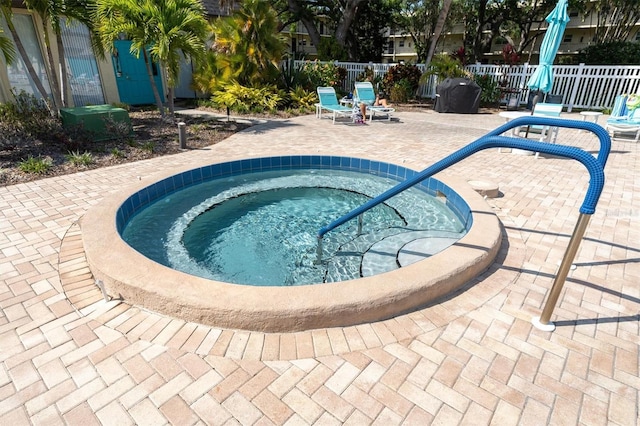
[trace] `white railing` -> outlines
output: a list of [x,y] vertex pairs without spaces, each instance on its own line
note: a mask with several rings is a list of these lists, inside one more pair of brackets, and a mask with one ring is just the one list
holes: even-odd
[[[562,97],[562,102],[567,108],[569,112],[574,108],[585,109],[600,109],[611,108],[617,95],[625,93],[640,93],[640,66],[634,65],[620,65],[610,66],[581,64],[579,65],[553,65],[554,79],[551,93]],[[473,74],[489,74],[500,80],[506,74],[509,87],[521,89],[520,98],[520,103],[527,103],[529,91],[526,84],[538,65],[523,65],[508,67],[503,66],[474,64],[465,68]]]
[[[567,108],[569,112],[574,108],[583,109],[604,109],[612,107],[616,95],[626,93],[640,93],[640,66],[634,65],[617,65],[613,66],[589,65],[554,65],[554,82],[551,94],[561,96],[562,102]],[[489,65],[475,64],[467,66],[466,70],[473,74],[487,74],[492,76],[496,81],[507,80],[507,87],[520,89],[519,100],[520,105],[527,104],[530,92],[526,84],[538,65],[527,64],[509,67],[500,65]],[[341,87],[346,91],[352,89],[354,84],[367,67],[372,68],[375,76],[383,76],[394,64],[334,62],[347,70],[347,76]],[[418,95],[422,97],[435,98],[436,79],[432,78],[426,83],[421,85]],[[424,65],[418,64],[419,69],[424,72]],[[296,61],[298,65],[304,61]]]

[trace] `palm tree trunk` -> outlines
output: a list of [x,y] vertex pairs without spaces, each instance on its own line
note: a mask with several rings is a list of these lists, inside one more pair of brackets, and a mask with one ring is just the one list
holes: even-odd
[[170,115],[173,117],[175,114],[174,95],[175,90],[174,87],[169,86],[168,89],[168,103]]
[[452,0],[443,0],[443,7],[439,14],[433,36],[427,56],[425,62],[425,66],[428,67],[435,52],[436,46],[439,38],[443,30],[450,7],[452,3]]
[[61,93],[62,107],[67,107],[70,105],[68,100],[68,96],[70,96],[69,85],[69,81],[67,71],[65,56],[65,51],[62,39],[61,33],[56,33],[56,39],[59,55],[60,67],[61,89]]
[[52,93],[54,103],[57,111],[62,107],[62,100],[60,92],[60,86],[52,53],[51,49],[50,40],[48,34],[48,30],[45,25],[44,33],[45,31],[45,41],[46,53],[48,64],[50,79],[50,86]]
[[154,79],[151,65],[150,60],[146,51],[146,49],[142,49],[145,64],[150,81],[152,89],[157,106],[162,118],[165,118],[165,113],[163,103],[159,94],[157,86]]
[[[41,96],[45,100],[49,100],[49,96],[32,64],[21,40],[10,18],[5,15],[5,20],[7,23],[17,49],[30,76]],[[52,113],[57,116],[58,111],[55,105],[50,105],[50,102],[46,102],[47,105]]]

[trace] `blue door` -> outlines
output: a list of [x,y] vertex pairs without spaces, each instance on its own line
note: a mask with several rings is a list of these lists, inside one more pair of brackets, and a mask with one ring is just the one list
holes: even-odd
[[[155,100],[147,72],[142,54],[137,58],[130,53],[131,42],[126,40],[114,42],[115,48],[112,58],[120,100],[124,103],[131,105],[136,105],[155,104]],[[156,63],[152,63],[152,70],[156,84],[162,100],[165,100],[163,87],[159,68]]]

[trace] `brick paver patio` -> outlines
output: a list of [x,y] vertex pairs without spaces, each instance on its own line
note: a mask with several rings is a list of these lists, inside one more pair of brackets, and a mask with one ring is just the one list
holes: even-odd
[[[494,266],[460,292],[426,309],[379,323],[295,333],[270,334],[218,329],[148,312],[114,299],[105,303],[84,262],[79,222],[86,211],[108,194],[140,179],[151,182],[159,171],[190,167],[191,163],[287,154],[335,154],[380,159],[420,170],[503,122],[497,114],[459,115],[428,112],[398,112],[396,121],[377,120],[367,126],[336,124],[309,116],[258,125],[206,150],[195,150],[172,156],[0,188],[0,424],[178,424],[247,425],[350,424],[354,425],[431,424],[546,424],[639,424],[640,225],[640,184],[640,144],[615,140],[606,170],[607,180],[597,211],[592,218],[552,318],[558,327],[551,334],[532,327],[530,317],[539,315],[574,226],[589,181],[581,164],[559,158],[524,156],[493,149],[474,155],[440,174],[467,180],[483,180],[499,184],[501,197],[487,200],[504,225],[504,246]],[[588,133],[562,129],[557,141],[597,153],[599,143]]]

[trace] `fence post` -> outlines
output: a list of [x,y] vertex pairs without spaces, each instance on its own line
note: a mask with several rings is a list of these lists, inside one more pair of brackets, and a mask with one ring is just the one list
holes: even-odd
[[523,104],[528,105],[528,99],[529,92],[527,84],[527,80],[528,70],[530,66],[529,62],[524,62],[520,68],[521,70],[521,78],[522,78],[520,98],[520,104],[525,103]]
[[[584,71],[585,63],[580,63],[578,67],[577,73],[574,77],[575,79],[573,87],[572,92],[569,99],[567,112],[571,112],[576,99],[577,93],[580,86],[580,81]],[[591,100],[589,103],[591,108]]]

